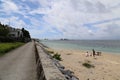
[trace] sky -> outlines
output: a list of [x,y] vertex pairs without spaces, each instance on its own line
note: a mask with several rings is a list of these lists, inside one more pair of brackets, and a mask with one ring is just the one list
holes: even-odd
[[32,38],[37,38],[42,39],[46,38],[51,39],[58,39],[62,38],[75,39],[111,39],[120,40],[120,0],[0,0],[0,22],[3,24],[7,24],[13,27],[18,28],[24,28],[29,31]]

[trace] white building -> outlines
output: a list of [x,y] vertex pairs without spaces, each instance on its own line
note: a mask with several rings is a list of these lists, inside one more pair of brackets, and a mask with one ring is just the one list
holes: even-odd
[[9,28],[10,33],[9,31],[9,37],[16,38],[18,38],[23,37],[23,33],[21,29],[17,29],[10,27]]

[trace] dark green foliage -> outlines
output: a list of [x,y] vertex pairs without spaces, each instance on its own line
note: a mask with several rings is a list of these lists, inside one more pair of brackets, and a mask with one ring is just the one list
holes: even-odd
[[29,32],[30,31],[28,31],[23,28],[22,29],[23,34],[22,41],[25,42],[29,42],[31,39]]
[[[30,31],[28,31],[23,28],[22,27],[23,37],[22,35],[18,37],[11,37],[9,33],[10,33],[11,29],[10,31],[10,26],[8,25],[1,24],[1,21],[0,23],[0,42],[14,42],[18,41],[17,42],[19,41],[22,42],[20,41],[25,42],[29,42],[31,39],[29,32]],[[19,32],[18,33],[19,35]]]
[[31,38],[30,37],[29,31],[28,31],[23,28],[22,27],[23,36],[27,38]]
[[4,25],[0,23],[0,37],[6,37],[7,36],[9,32],[8,25]]
[[87,68],[92,68],[96,67],[88,62],[84,62],[86,63],[81,64]]
[[53,59],[54,58],[60,61],[62,60],[61,57],[61,55],[57,53],[53,55]]

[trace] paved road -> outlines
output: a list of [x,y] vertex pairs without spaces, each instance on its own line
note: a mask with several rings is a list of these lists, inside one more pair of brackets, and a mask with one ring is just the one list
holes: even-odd
[[8,53],[2,57],[0,59],[0,80],[37,80],[36,77],[36,70],[35,59],[34,48],[33,44],[34,46],[33,42],[30,42],[21,47],[16,49],[17,50],[14,50]]

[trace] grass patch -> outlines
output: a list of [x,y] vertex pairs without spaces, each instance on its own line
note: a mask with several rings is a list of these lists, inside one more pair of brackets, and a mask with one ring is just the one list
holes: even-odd
[[54,54],[54,51],[48,48],[44,48],[45,50],[46,51],[48,52],[46,53]]
[[60,61],[62,60],[61,57],[61,55],[57,53],[56,53],[52,50],[48,48],[44,48],[47,53],[48,53],[54,58]]
[[87,61],[82,64],[82,65],[87,68],[94,68],[95,66],[93,64],[92,65],[90,61]]
[[84,64],[81,64],[87,68],[94,68],[95,66],[89,63],[82,63]]
[[68,53],[65,55],[71,55],[73,53]]
[[53,55],[53,59],[54,58],[60,61],[62,60],[61,57],[61,55],[57,53]]
[[24,44],[25,43],[18,42],[14,42],[16,43],[0,43],[0,56],[4,55],[5,53],[20,46]]
[[48,53],[54,54],[54,51],[50,51],[49,49]]

